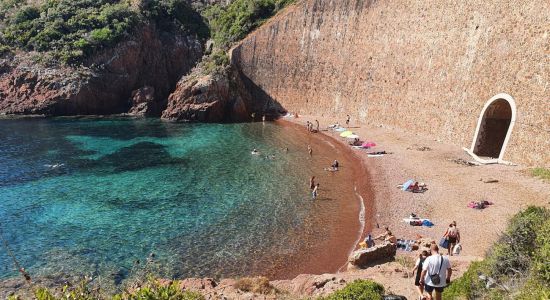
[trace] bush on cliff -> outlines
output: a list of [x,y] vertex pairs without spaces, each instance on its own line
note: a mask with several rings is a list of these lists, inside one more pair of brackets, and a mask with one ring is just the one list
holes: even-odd
[[26,51],[49,52],[54,59],[66,63],[77,63],[99,50],[111,47],[126,37],[130,36],[140,24],[154,23],[164,31],[196,33],[204,39],[208,34],[208,30],[199,14],[193,11],[185,0],[134,0],[134,5],[128,0],[52,0],[40,2],[28,1],[14,2],[10,0],[1,0],[0,13],[2,20],[0,41],[4,47],[8,46]]
[[226,6],[214,5],[206,9],[202,14],[208,19],[211,30],[211,34],[218,47],[225,48],[242,39],[249,33],[290,3],[294,3],[294,0],[236,0]]
[[[472,264],[466,273],[460,278],[456,280],[444,291],[443,298],[448,299],[550,299],[550,267],[548,263],[548,257],[550,257],[550,209],[538,207],[530,207],[511,218],[507,229],[496,244],[492,247],[484,261]],[[480,279],[480,275],[491,278],[497,282],[493,283]]]
[[382,300],[384,292],[384,287],[377,283],[370,280],[357,280],[347,285],[341,290],[337,291],[330,295],[326,297],[319,299],[322,300]]

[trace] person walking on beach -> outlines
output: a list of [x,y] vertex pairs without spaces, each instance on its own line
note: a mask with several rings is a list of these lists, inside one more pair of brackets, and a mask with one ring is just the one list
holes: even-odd
[[460,233],[457,227],[456,226],[456,221],[453,221],[449,226],[446,231],[444,235],[444,236],[448,241],[448,255],[451,256],[453,255],[453,250],[456,245],[456,244],[460,242]]
[[315,176],[312,176],[310,179],[310,189],[313,190],[315,186]]
[[317,197],[319,185],[319,183],[317,183],[313,189],[312,194],[312,198],[314,201]]
[[415,282],[414,283],[416,287],[419,294],[419,299],[422,300],[423,298],[424,291],[424,287],[420,282],[423,265],[423,264],[425,260],[428,256],[428,252],[426,251],[422,251],[422,252],[419,256],[419,257],[416,261],[415,266],[412,271],[412,275],[414,276],[416,270]]
[[[424,284],[424,288],[428,295],[428,300],[442,300],[442,293],[445,287],[449,284],[452,273],[451,264],[448,258],[439,254],[439,248],[435,243],[430,246],[431,255],[424,261],[420,280],[419,284]],[[435,297],[432,295],[435,290]]]
[[308,153],[311,158],[312,156],[312,148],[309,144],[308,146]]
[[348,113],[346,120],[346,127],[350,126],[349,125],[350,119],[351,118],[349,114]]

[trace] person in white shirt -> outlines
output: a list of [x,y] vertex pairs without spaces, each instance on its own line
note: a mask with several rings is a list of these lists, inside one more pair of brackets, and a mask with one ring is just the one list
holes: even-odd
[[[424,285],[425,290],[428,294],[428,300],[441,300],[441,295],[445,287],[449,284],[452,273],[451,265],[449,259],[439,254],[439,248],[436,244],[432,244],[430,248],[432,254],[424,261],[420,281],[420,283]],[[435,297],[432,295],[435,290]]]

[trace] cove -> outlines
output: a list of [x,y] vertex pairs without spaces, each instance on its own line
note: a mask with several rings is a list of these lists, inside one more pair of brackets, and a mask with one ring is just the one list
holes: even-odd
[[[179,124],[150,119],[110,118],[0,119],[0,217],[3,235],[19,261],[33,276],[87,275],[104,278],[108,284],[116,287],[146,272],[155,276],[169,278],[265,275],[275,278],[288,278],[303,272],[334,272],[342,265],[358,234],[360,205],[355,192],[357,174],[350,157],[334,142],[305,132],[294,125],[277,123],[225,124]],[[0,253],[0,280],[6,280],[19,276],[4,248]],[[312,201],[308,184],[311,175],[316,175],[321,186],[319,199]],[[334,159],[340,159],[342,169],[336,173],[322,171]],[[307,144],[314,146],[313,158],[307,155]],[[250,155],[253,147],[261,152],[260,156]]]

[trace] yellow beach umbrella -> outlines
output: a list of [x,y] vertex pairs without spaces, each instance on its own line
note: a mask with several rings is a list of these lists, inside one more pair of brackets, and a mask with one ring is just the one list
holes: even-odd
[[354,133],[351,131],[345,131],[341,133],[340,136],[342,137],[346,137],[351,135]]

